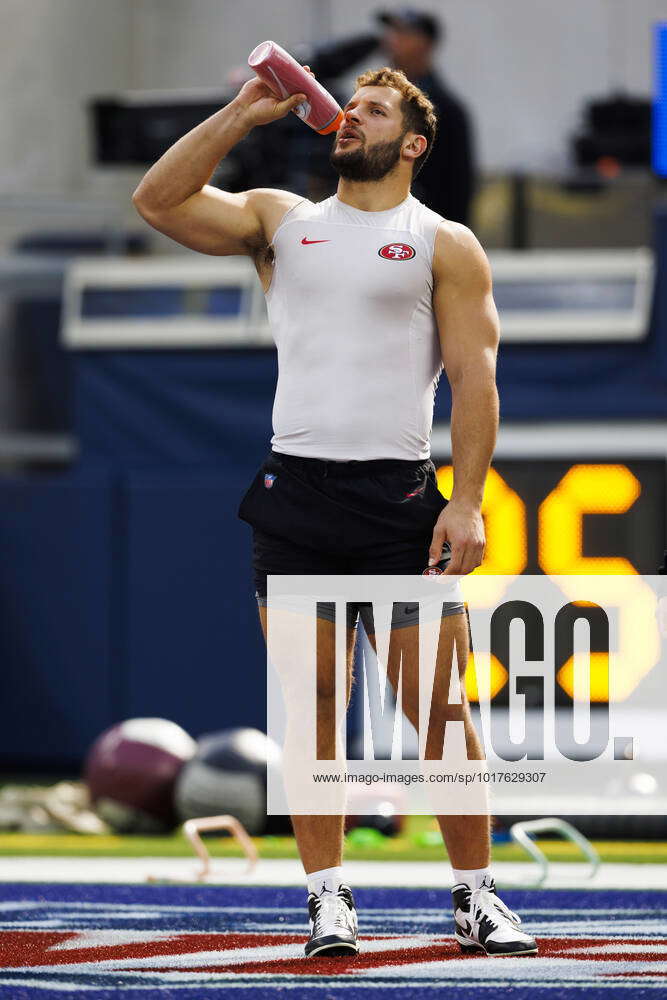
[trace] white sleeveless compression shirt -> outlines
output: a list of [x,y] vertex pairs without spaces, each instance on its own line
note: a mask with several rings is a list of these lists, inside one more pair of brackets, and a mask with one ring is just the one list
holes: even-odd
[[275,267],[267,297],[269,321],[278,351],[279,374],[273,410],[273,450],[282,453],[329,460],[420,459],[429,458],[435,389],[443,365],[432,304],[432,262],[436,230],[443,219],[410,195],[404,202],[387,211],[369,212],[350,207],[335,196],[317,204],[304,199],[285,214],[274,236]]

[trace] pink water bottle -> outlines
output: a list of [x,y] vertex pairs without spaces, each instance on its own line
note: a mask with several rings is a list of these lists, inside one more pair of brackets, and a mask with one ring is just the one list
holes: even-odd
[[294,109],[295,113],[308,125],[322,135],[337,131],[343,119],[343,112],[332,96],[286,51],[274,41],[266,41],[259,44],[251,53],[248,59],[248,64],[279,98],[284,99],[296,93],[305,93],[308,100],[300,104]]

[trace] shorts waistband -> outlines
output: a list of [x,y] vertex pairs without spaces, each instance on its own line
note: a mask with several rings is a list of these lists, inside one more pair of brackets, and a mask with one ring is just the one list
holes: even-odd
[[407,472],[434,469],[431,459],[406,460],[398,459],[356,460],[344,461],[326,460],[292,455],[272,450],[270,454],[271,459],[283,464],[287,467],[322,475],[324,477],[338,477],[345,478],[359,476],[369,476],[381,472],[396,471]]

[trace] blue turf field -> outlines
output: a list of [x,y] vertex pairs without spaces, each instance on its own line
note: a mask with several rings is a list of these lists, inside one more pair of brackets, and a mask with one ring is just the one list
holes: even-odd
[[305,960],[302,956],[307,924],[303,890],[296,888],[17,884],[0,886],[0,997],[15,1000],[48,1000],[55,998],[154,1000],[228,997],[340,1000],[430,997],[445,989],[461,1000],[500,996],[515,1000],[623,998],[658,997],[667,990],[667,892],[531,890],[503,892],[503,898],[518,912],[541,946],[538,958],[494,959],[461,956],[453,940],[449,893],[445,890],[357,889],[362,952],[354,959]]

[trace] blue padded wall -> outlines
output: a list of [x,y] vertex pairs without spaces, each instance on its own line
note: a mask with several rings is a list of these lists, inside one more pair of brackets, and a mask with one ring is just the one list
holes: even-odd
[[30,765],[70,767],[79,759],[82,750],[118,714],[117,684],[119,664],[112,659],[110,638],[113,582],[111,493],[109,475],[83,472],[35,479],[3,479],[0,494],[0,688],[2,715],[0,730],[0,762],[4,770]]
[[265,656],[250,571],[250,530],[235,518],[244,484],[228,465],[218,470],[130,471],[123,480],[126,539],[124,622],[126,675],[124,695],[125,713],[130,716],[154,714],[174,719],[195,735],[237,724],[265,727]]

